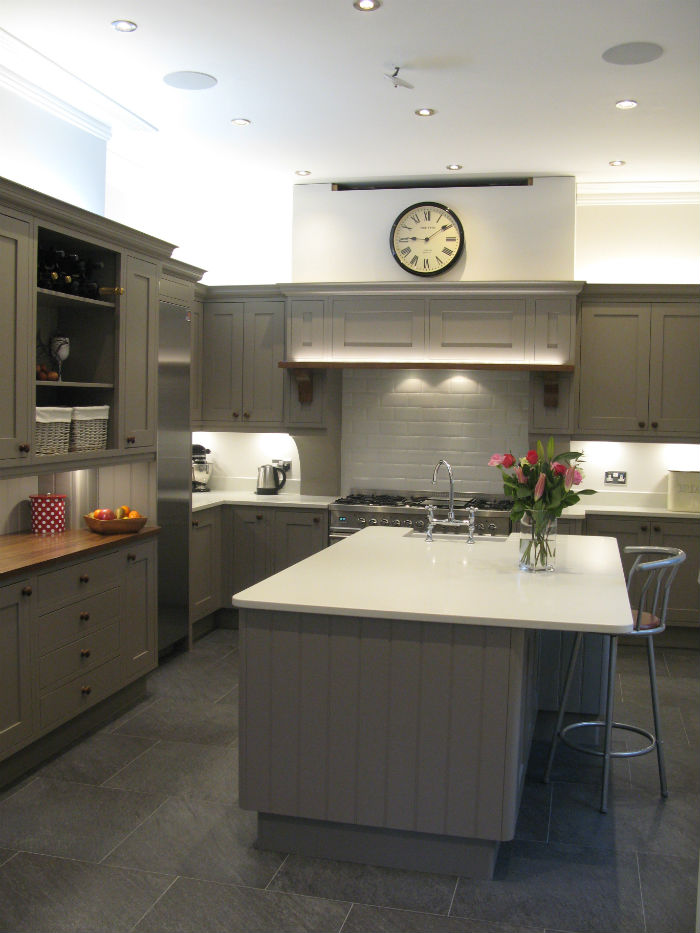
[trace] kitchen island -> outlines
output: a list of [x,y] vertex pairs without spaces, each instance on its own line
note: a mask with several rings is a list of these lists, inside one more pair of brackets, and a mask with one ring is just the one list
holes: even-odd
[[558,541],[558,565],[556,573],[525,574],[517,569],[518,535],[501,540],[483,538],[468,546],[463,538],[444,536],[429,544],[424,537],[400,528],[369,528],[233,596],[240,624],[240,806],[258,811],[259,846],[302,854],[490,878],[500,842],[513,838],[536,712],[536,631],[544,629],[620,634],[632,630],[632,620],[616,541],[612,538],[565,536]]

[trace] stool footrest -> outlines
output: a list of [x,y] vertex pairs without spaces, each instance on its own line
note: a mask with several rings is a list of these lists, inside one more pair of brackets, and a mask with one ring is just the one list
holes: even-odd
[[[612,728],[636,733],[649,740],[650,744],[640,749],[610,752],[610,758],[622,758],[637,757],[649,753],[655,749],[657,744],[654,734],[638,726],[613,721]],[[559,739],[568,746],[582,753],[604,758],[604,750],[588,747],[576,742],[567,735],[568,732],[585,727],[605,729],[605,721],[589,721],[569,724],[559,732]]]

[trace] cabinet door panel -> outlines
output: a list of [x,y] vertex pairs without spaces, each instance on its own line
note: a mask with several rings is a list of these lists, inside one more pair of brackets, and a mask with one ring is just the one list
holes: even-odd
[[650,407],[649,414],[652,429],[665,434],[679,434],[685,437],[697,437],[700,432],[700,312],[698,304],[669,303],[652,305],[651,320]]
[[0,588],[0,758],[29,741],[34,731],[33,726],[29,633],[29,597],[23,593],[30,581],[27,580]]
[[202,354],[203,366],[202,417],[204,421],[224,421],[235,423],[242,423],[242,364],[243,342],[243,302],[222,303],[205,306],[203,318]]
[[441,299],[430,301],[429,332],[429,350],[431,358],[467,361],[499,362],[524,360],[526,356],[525,346],[526,328],[526,299],[463,299],[445,300]]
[[124,356],[123,381],[120,387],[120,400],[124,412],[122,444],[128,448],[150,446],[155,446],[157,423],[157,300],[158,272],[156,264],[129,255],[126,260],[125,293],[123,301],[124,313],[121,317],[123,336],[122,348]]
[[272,571],[276,573],[308,557],[322,549],[327,544],[327,513],[290,509],[276,509],[274,515]]
[[277,364],[284,358],[284,304],[280,301],[247,301],[245,306],[243,356],[243,423],[281,423],[283,419],[283,397],[284,373]]
[[265,508],[244,508],[235,508],[233,515],[233,561],[232,572],[233,594],[250,586],[269,575],[269,531],[272,518],[272,510]]
[[700,589],[698,583],[698,576],[700,569],[700,529],[697,523],[691,520],[651,519],[651,543],[655,545],[675,547],[681,548],[686,554],[686,560],[679,568],[672,586],[667,616],[667,623],[683,623],[697,626],[700,621]]
[[192,306],[191,317],[191,359],[190,382],[190,420],[195,423],[200,421],[202,417],[202,340],[203,318],[203,306],[201,301],[195,301]]
[[650,319],[650,306],[623,303],[603,306],[583,305],[580,353],[579,426],[581,431],[639,435],[648,429]]
[[157,560],[154,540],[137,545],[127,545],[122,550],[123,570],[122,577],[124,589],[121,642],[121,669],[123,682],[128,683],[157,667]]
[[384,360],[403,360],[423,357],[425,349],[424,301],[420,300],[370,297],[337,299],[333,302],[332,323],[332,336],[333,356],[334,360],[368,360],[380,358]]
[[287,359],[292,360],[318,360],[326,358],[326,347],[324,343],[324,301],[319,299],[294,299],[289,302],[288,322]]
[[221,522],[219,508],[194,513],[192,520],[190,556],[190,622],[197,621],[220,608],[221,576]]
[[31,416],[29,404],[29,348],[32,344],[30,324],[31,317],[29,256],[30,252],[30,223],[12,216],[0,215],[0,396],[3,400],[0,406],[0,459],[13,459],[21,456],[20,445],[31,444]]
[[537,298],[535,305],[535,337],[534,360],[541,363],[566,363],[572,361],[574,356],[574,330],[575,318],[574,299],[566,297],[553,297],[551,298]]

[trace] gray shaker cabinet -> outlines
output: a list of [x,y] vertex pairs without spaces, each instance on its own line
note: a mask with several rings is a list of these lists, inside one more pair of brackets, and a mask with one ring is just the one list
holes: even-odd
[[284,508],[274,510],[272,530],[272,572],[278,572],[310,556],[325,547],[328,540],[328,510],[308,510]]
[[29,578],[0,587],[0,760],[17,748],[27,743],[34,733],[34,712],[32,700],[32,673],[30,657],[30,625],[32,588]]
[[647,440],[658,437],[697,438],[700,434],[700,312],[698,302],[584,302],[582,310],[579,367],[578,432],[599,436],[632,436]]
[[132,256],[126,256],[124,308],[121,349],[124,361],[122,384],[125,390],[122,394],[123,414],[121,446],[128,448],[155,447],[157,426],[157,346],[158,266],[154,263]]
[[190,623],[194,623],[220,608],[222,583],[222,553],[221,508],[213,508],[195,512],[192,516],[190,538],[189,611]]
[[0,407],[0,460],[11,460],[28,456],[32,437],[32,421],[30,417],[29,368],[31,339],[30,306],[30,221],[21,215],[0,214],[0,395],[3,401]]
[[203,372],[202,417],[203,423],[216,423],[228,427],[256,427],[283,424],[284,373],[277,365],[284,357],[284,304],[282,300],[251,299],[243,301],[222,301],[206,302],[204,308],[202,346]]

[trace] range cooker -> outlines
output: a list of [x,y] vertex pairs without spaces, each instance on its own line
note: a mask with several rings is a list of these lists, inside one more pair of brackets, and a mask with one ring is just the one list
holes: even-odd
[[[427,512],[428,506],[433,506],[435,518],[446,519],[448,515],[448,496],[429,492],[412,494],[385,492],[354,492],[338,499],[329,506],[329,542],[333,543],[369,526],[378,525],[404,527],[419,531],[427,530],[428,521]],[[511,530],[510,512],[513,501],[496,495],[454,493],[454,506],[455,520],[468,520],[470,508],[474,508],[475,520],[474,533],[480,535],[508,535]],[[439,531],[446,533],[467,534],[467,525],[450,527],[444,526]]]

